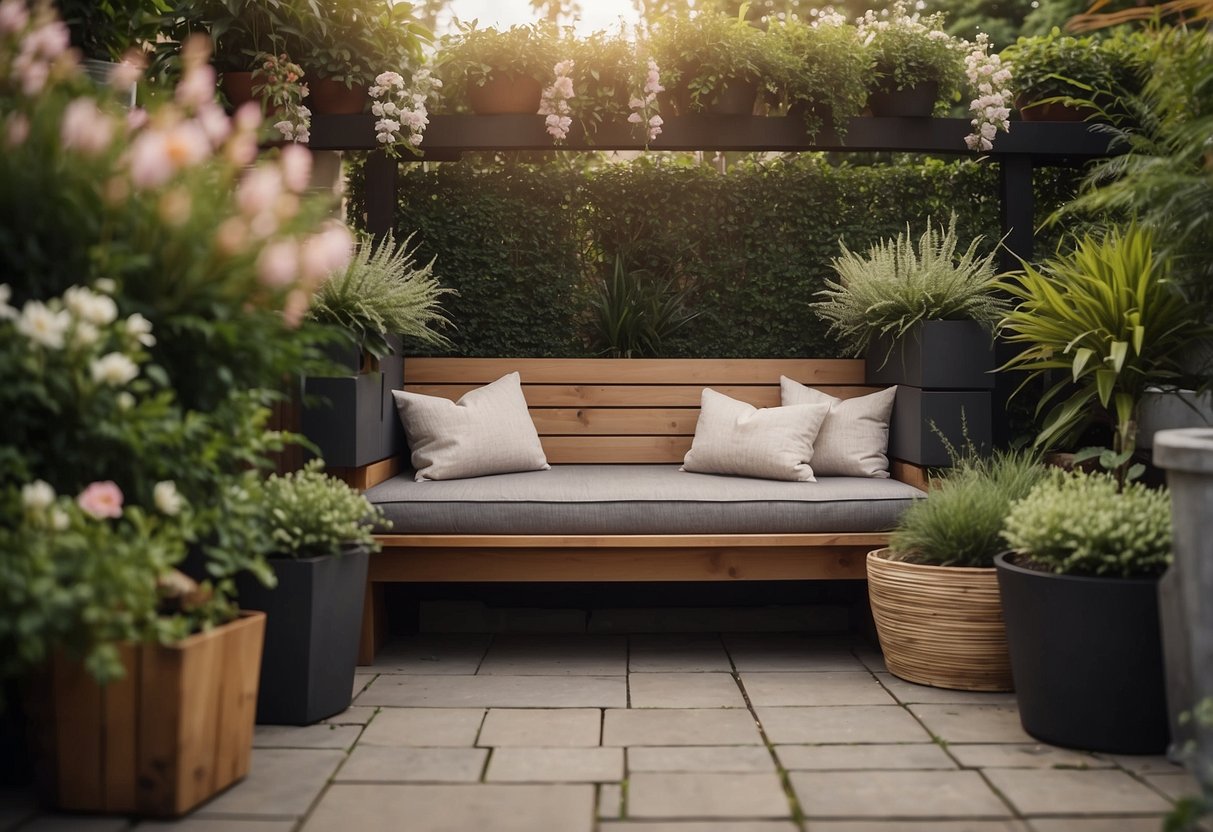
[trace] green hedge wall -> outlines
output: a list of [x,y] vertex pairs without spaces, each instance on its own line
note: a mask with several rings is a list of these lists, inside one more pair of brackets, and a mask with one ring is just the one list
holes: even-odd
[[[669,356],[720,357],[835,357],[840,349],[808,306],[827,278],[841,238],[853,249],[898,232],[908,222],[917,230],[929,216],[942,219],[955,209],[963,242],[980,233],[993,248],[999,235],[996,167],[969,161],[911,160],[888,164],[836,166],[816,154],[736,164],[724,175],[710,167],[643,157],[633,162],[581,168],[569,157],[546,163],[500,162],[402,166],[396,237],[416,232],[424,258],[437,257],[436,274],[460,295],[447,299],[455,355],[528,357],[589,355],[585,272],[586,252],[627,250],[634,265],[674,274],[691,289],[692,308],[698,315],[666,344]],[[1042,217],[1073,191],[1075,172],[1046,170],[1036,173],[1037,200]],[[360,214],[360,190],[354,175],[352,215]]]

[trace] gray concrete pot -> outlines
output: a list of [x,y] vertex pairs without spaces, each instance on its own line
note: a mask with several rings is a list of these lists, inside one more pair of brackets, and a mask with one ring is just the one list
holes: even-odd
[[1172,391],[1150,390],[1142,398],[1139,408],[1137,445],[1142,448],[1152,448],[1155,435],[1158,431],[1185,428],[1213,427],[1213,391],[1200,394],[1193,390],[1178,390]]
[[[1179,714],[1213,695],[1213,428],[1163,430],[1155,436],[1154,462],[1166,470],[1174,514],[1174,561],[1168,579],[1173,595],[1162,594],[1162,623],[1167,667],[1168,701],[1173,723],[1177,723]],[[1187,724],[1176,737],[1177,741],[1196,739],[1196,758],[1191,768],[1208,794],[1213,788],[1213,727]]]

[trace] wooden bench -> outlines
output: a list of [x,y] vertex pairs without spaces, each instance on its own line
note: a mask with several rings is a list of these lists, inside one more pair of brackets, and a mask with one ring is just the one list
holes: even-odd
[[[415,392],[454,399],[509,372],[519,370],[528,405],[550,463],[679,463],[691,444],[704,386],[762,408],[780,405],[779,376],[784,375],[844,399],[879,389],[865,385],[863,360],[750,359],[546,359],[409,358],[404,361],[404,387]],[[816,534],[648,535],[429,535],[387,534],[378,536],[384,550],[371,558],[359,661],[369,665],[384,635],[384,584],[391,582],[707,581],[847,579],[865,578],[865,554],[888,543],[884,533],[820,533]],[[336,472],[357,488],[368,488],[408,468],[407,459],[387,459],[362,468]],[[893,460],[892,477],[925,488],[923,469]]]

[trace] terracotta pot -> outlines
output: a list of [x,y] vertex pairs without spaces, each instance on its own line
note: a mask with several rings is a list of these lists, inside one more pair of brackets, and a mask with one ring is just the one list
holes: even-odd
[[935,104],[939,96],[939,84],[934,81],[927,81],[914,86],[899,90],[878,89],[870,93],[869,107],[873,116],[882,117],[929,117],[933,114]]
[[529,76],[512,77],[503,75],[493,75],[481,86],[469,81],[468,90],[469,104],[475,113],[481,115],[514,114],[536,114],[539,110],[542,87],[539,81]]
[[1088,107],[1075,107],[1059,102],[1037,103],[1030,99],[1020,96],[1015,99],[1015,105],[1024,121],[1035,122],[1043,121],[1062,122],[1084,122],[1098,113],[1095,109]]
[[308,80],[309,96],[305,103],[309,105],[315,115],[345,115],[362,113],[368,99],[368,91],[366,86],[356,84],[349,88],[343,83],[326,77],[314,80]]
[[253,73],[249,71],[224,72],[221,79],[220,86],[233,110],[244,104],[255,100],[253,92]]
[[[700,112],[713,115],[746,116],[753,114],[757,95],[757,85],[753,82],[736,79],[730,79],[724,81],[719,89],[711,99],[706,101],[701,97],[702,107]],[[682,87],[678,92],[677,109],[680,115],[694,112],[689,91]]]

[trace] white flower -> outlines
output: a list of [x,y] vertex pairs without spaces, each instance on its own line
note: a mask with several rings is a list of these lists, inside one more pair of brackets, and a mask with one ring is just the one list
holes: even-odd
[[627,119],[628,122],[634,124],[639,124],[643,122],[643,117],[641,113],[637,112],[632,112]]
[[151,348],[156,342],[155,337],[151,334],[152,330],[152,326],[151,322],[139,313],[135,313],[127,318],[125,325],[127,332],[137,340],[142,346]]
[[66,290],[63,297],[65,306],[72,314],[81,319],[97,326],[107,326],[117,318],[118,311],[117,306],[113,299],[107,295],[92,291],[86,287],[75,286]]
[[23,307],[16,324],[17,331],[39,345],[52,349],[61,349],[64,344],[64,336],[71,323],[71,314],[66,310],[54,310],[39,301],[28,301]]
[[86,321],[79,321],[76,326],[72,335],[72,346],[79,348],[86,348],[96,344],[100,337],[100,333],[97,327]]
[[122,411],[127,411],[134,407],[136,403],[134,396],[130,393],[126,391],[120,391],[115,398],[117,407]]
[[185,501],[176,487],[174,481],[160,481],[155,484],[153,490],[153,501],[158,511],[167,516],[174,516],[180,513],[184,505]]
[[53,508],[50,513],[50,527],[55,531],[63,531],[67,529],[70,523],[70,517],[61,509],[57,508]]
[[23,486],[21,490],[22,504],[27,511],[35,513],[44,511],[53,505],[57,495],[53,487],[43,480],[37,480],[32,483]]
[[116,352],[111,352],[90,363],[90,375],[95,383],[116,387],[122,386],[133,380],[139,373],[138,366],[126,355]]
[[103,293],[112,295],[116,291],[117,287],[116,283],[113,279],[107,278],[98,278],[92,283],[95,290]]
[[11,287],[7,284],[0,284],[0,320],[8,320],[15,319],[18,314],[17,309],[8,303],[11,298]]

